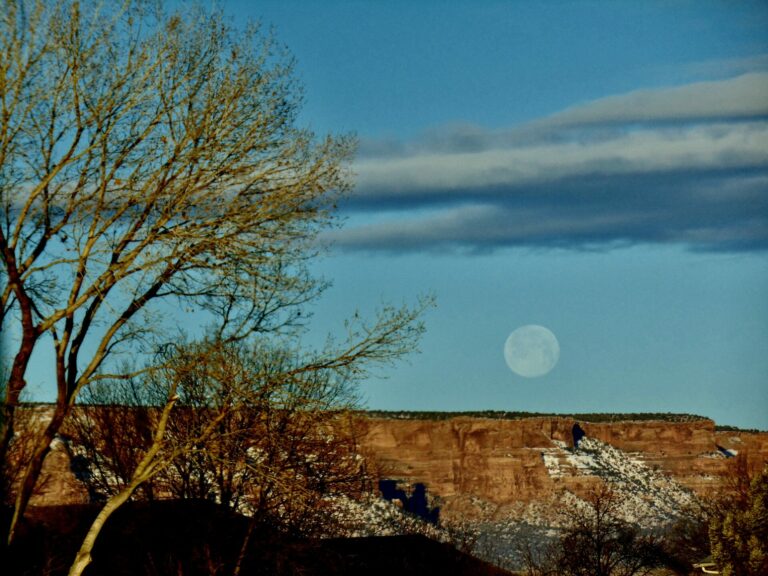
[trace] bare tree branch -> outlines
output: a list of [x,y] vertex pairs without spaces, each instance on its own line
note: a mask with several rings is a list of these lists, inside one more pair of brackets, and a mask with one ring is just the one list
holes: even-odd
[[161,341],[163,324],[141,325],[138,314],[170,298],[207,313],[221,338],[233,340],[290,327],[299,319],[295,309],[315,297],[322,286],[304,271],[313,237],[329,222],[335,198],[349,187],[347,165],[354,142],[345,137],[320,139],[294,125],[301,97],[285,50],[255,27],[237,31],[218,14],[185,6],[185,13],[168,15],[148,2],[101,3],[96,0],[2,0],[0,27],[0,251],[3,280],[1,325],[22,335],[8,350],[11,368],[5,384],[0,432],[0,456],[5,457],[13,433],[15,413],[33,352],[51,340],[57,392],[55,416],[41,437],[18,493],[9,540],[32,492],[50,443],[77,398],[78,392],[109,365],[111,356],[131,350],[134,342],[154,332]]

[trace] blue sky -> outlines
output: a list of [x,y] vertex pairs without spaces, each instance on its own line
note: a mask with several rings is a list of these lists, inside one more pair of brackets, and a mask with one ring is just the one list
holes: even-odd
[[[357,312],[370,316],[384,303],[413,303],[420,294],[435,294],[438,306],[425,315],[427,330],[418,353],[361,384],[361,394],[370,409],[503,410],[555,412],[681,412],[705,415],[720,423],[768,430],[768,5],[764,2],[654,1],[379,1],[223,0],[217,3],[237,22],[260,19],[293,54],[306,97],[299,121],[321,135],[355,133],[360,145],[353,167],[357,187],[339,207],[344,226],[323,236],[332,247],[313,269],[334,284],[315,305],[306,345],[319,345],[328,333],[344,334],[343,321]],[[546,326],[559,338],[560,360],[551,372],[536,379],[517,376],[505,364],[503,349],[509,333],[527,323]],[[47,378],[38,362],[30,377],[31,393],[43,397]]]
[[[340,209],[346,226],[327,235],[335,247],[315,268],[335,283],[315,307],[311,337],[342,329],[342,321],[357,309],[366,314],[383,302],[412,301],[419,294],[434,293],[439,305],[426,315],[427,331],[418,354],[362,385],[362,393],[371,408],[432,410],[631,411],[689,412],[713,417],[718,423],[768,429],[768,5],[763,2],[426,2],[280,1],[222,3],[232,16],[261,19],[293,53],[307,94],[300,121],[320,133],[356,133],[361,145],[354,167],[358,187]],[[557,334],[561,350],[559,364],[546,376],[527,380],[509,371],[503,358],[506,335],[523,324],[542,324]]]

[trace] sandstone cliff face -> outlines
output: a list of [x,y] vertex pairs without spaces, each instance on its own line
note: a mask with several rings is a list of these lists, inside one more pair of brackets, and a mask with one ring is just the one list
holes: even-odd
[[[572,419],[543,417],[512,420],[460,417],[444,420],[417,420],[361,417],[354,427],[359,435],[362,453],[375,461],[380,477],[425,483],[431,494],[437,495],[449,502],[472,497],[500,506],[547,500],[548,496],[564,489],[580,494],[600,480],[560,462],[564,474],[552,475],[545,463],[545,456],[558,446],[572,446]],[[681,423],[654,421],[601,423],[580,423],[587,435],[628,453],[632,458],[667,474],[684,486],[702,495],[711,494],[722,488],[735,459],[726,457],[717,447],[746,456],[750,469],[756,470],[768,462],[768,433],[716,432],[712,420]],[[69,465],[69,452],[63,443],[57,441],[45,463],[42,485],[33,499],[33,504],[87,502],[88,496],[81,483],[75,480]],[[48,408],[35,409],[35,418],[45,419]]]
[[[562,418],[534,418],[515,420],[460,418],[438,421],[375,418],[362,420],[362,446],[379,460],[383,475],[408,481],[425,483],[431,492],[449,500],[458,496],[474,496],[498,505],[546,499],[547,495],[562,488],[580,492],[594,484],[596,478],[580,475],[576,469],[562,477],[552,478],[545,465],[544,451],[553,448],[556,442],[571,445],[574,420]],[[733,461],[718,450],[718,446],[747,453],[751,468],[757,468],[768,460],[768,433],[716,432],[712,420],[681,423],[655,422],[580,423],[586,434],[631,454],[647,465],[665,472],[684,486],[704,495],[713,493],[721,487]]]
[[551,440],[554,436],[565,439],[570,432],[570,425],[547,419],[532,419],[514,421],[456,418],[442,421],[373,419],[363,421],[364,433],[362,443],[368,452],[374,454],[382,466],[382,473],[391,477],[426,483],[432,492],[448,498],[459,495],[473,495],[495,502],[504,502],[517,499],[529,500],[555,488],[545,469],[539,448],[552,446]]

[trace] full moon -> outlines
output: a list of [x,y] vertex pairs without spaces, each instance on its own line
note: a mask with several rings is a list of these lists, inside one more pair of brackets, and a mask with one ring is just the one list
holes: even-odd
[[512,371],[521,376],[531,378],[542,376],[551,371],[558,362],[560,351],[558,340],[552,332],[543,326],[533,325],[525,325],[513,331],[508,337],[504,346],[504,356],[507,364]]

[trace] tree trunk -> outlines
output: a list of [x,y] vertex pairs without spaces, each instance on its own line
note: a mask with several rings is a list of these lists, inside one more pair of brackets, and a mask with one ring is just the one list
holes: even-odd
[[177,399],[176,392],[177,383],[174,383],[171,388],[170,397],[163,410],[154,436],[152,445],[134,472],[131,482],[121,491],[110,498],[92,523],[71,567],[68,576],[81,576],[83,571],[92,561],[91,553],[96,540],[106,521],[113,513],[129,499],[139,486],[148,480],[161,469],[170,464],[171,460],[167,460],[160,465],[156,460],[162,445],[170,413]]
[[248,547],[249,547],[256,523],[256,517],[254,516],[249,520],[248,527],[241,546],[237,561],[232,573],[233,576],[240,576],[242,565],[246,555]]
[[3,414],[0,420],[0,461],[7,462],[8,451],[14,432],[14,424],[15,412],[20,400],[21,394],[26,385],[24,376],[38,337],[33,327],[29,329],[25,326],[19,349],[14,359],[10,373],[6,382],[6,396],[3,400]]
[[68,576],[81,576],[86,567],[90,564],[92,560],[91,553],[99,534],[108,518],[121,506],[130,498],[139,483],[132,483],[122,491],[110,498],[94,520],[90,527],[86,536],[83,541],[74,561],[69,570]]
[[0,229],[0,251],[7,276],[8,283],[18,301],[22,333],[18,351],[15,356],[6,384],[6,395],[4,399],[4,413],[0,423],[0,461],[6,462],[8,450],[13,433],[13,421],[15,410],[19,402],[21,394],[26,385],[24,377],[32,354],[40,334],[34,323],[33,314],[34,305],[22,282],[16,261],[16,256],[10,247],[3,233]]
[[23,516],[38,480],[46,457],[50,450],[50,445],[69,411],[69,406],[65,403],[57,403],[51,420],[43,433],[38,440],[31,459],[25,470],[23,478],[15,500],[13,516],[8,531],[7,541],[8,545],[12,543],[18,523]]

